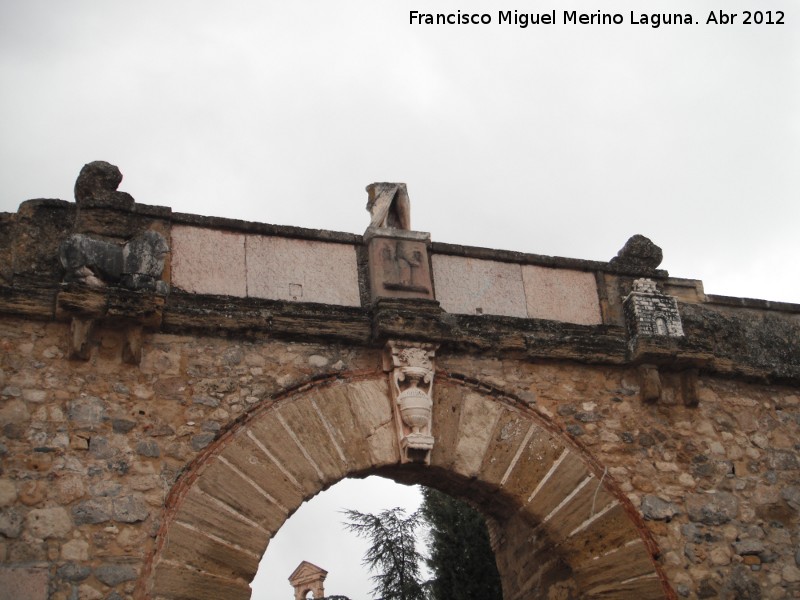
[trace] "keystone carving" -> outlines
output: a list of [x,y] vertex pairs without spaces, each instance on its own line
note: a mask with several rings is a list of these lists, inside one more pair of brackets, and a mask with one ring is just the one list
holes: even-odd
[[160,280],[169,247],[165,238],[160,233],[150,230],[133,238],[124,245],[119,245],[82,234],[73,234],[61,244],[59,252],[60,261],[65,270],[65,282],[80,282],[92,287],[100,288],[109,285],[116,285],[134,290],[154,291],[160,294],[167,294],[167,284]]
[[636,234],[629,239],[615,257],[610,260],[610,265],[620,266],[630,270],[638,271],[647,273],[655,271],[660,264],[663,258],[662,249],[656,245],[648,238],[640,234]]
[[370,227],[379,228],[391,228],[405,230],[410,230],[410,202],[405,183],[395,183],[379,182],[367,185],[368,198],[367,209],[371,215]]
[[384,370],[389,373],[391,394],[397,434],[401,452],[401,463],[411,462],[429,464],[434,441],[432,423],[434,364],[434,356],[438,345],[433,344],[398,341],[388,341],[384,351]]

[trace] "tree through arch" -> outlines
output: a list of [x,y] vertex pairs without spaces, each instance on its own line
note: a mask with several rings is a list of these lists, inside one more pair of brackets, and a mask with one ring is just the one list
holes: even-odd
[[472,502],[487,518],[506,600],[541,598],[675,598],[674,594],[654,559],[658,549],[631,504],[588,453],[531,408],[496,389],[437,373],[433,418],[436,440],[429,465],[401,463],[386,378],[378,375],[323,380],[302,386],[263,406],[232,427],[196,459],[171,492],[154,551],[140,581],[140,590],[152,598],[247,600],[258,564],[271,538],[301,503],[344,478],[378,474],[403,483],[420,483]]

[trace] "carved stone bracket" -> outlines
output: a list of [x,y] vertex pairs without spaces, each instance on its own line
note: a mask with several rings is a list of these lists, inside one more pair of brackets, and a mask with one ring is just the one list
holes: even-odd
[[640,389],[640,396],[642,401],[649,404],[661,403],[666,404],[682,404],[687,407],[697,407],[699,402],[698,381],[698,370],[693,368],[685,369],[681,371],[661,373],[657,364],[640,364],[637,369]]
[[63,285],[56,298],[56,319],[70,322],[69,357],[74,360],[89,360],[91,355],[91,340],[93,330],[99,326],[108,326],[123,330],[124,338],[122,360],[129,364],[138,365],[142,355],[143,332],[145,328],[157,328],[161,325],[165,296],[153,292],[133,291],[114,287],[94,288],[84,284],[72,283]]
[[429,464],[431,451],[434,444],[432,421],[433,403],[434,357],[438,344],[409,342],[392,340],[387,343],[384,350],[383,365],[385,371],[389,373],[391,395],[396,428],[401,454],[401,463],[411,462]]

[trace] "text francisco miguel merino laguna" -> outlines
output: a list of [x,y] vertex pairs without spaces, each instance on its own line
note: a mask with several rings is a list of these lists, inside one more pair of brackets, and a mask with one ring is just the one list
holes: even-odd
[[551,25],[556,24],[573,25],[619,25],[623,24],[646,25],[655,28],[665,25],[708,24],[719,25],[742,24],[784,24],[784,11],[744,11],[740,13],[730,13],[720,10],[714,10],[696,20],[691,13],[641,13],[631,10],[628,20],[620,13],[606,13],[599,11],[586,13],[572,10],[562,10],[559,15],[555,9],[548,12],[534,13],[522,13],[516,10],[498,11],[496,22],[491,13],[467,13],[459,10],[453,13],[426,13],[413,10],[409,12],[411,25],[488,25],[493,23],[511,25],[525,28],[531,25]]

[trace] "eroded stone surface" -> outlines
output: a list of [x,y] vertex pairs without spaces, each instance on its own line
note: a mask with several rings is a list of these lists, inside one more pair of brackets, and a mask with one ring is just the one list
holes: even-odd
[[527,317],[527,308],[521,266],[517,264],[436,254],[432,258],[434,284],[436,291],[436,297],[445,311],[454,313],[471,314],[486,314],[516,317]]
[[47,569],[31,567],[14,567],[0,566],[0,600],[48,600],[48,574]]
[[186,226],[174,226],[172,230],[172,286],[189,292],[243,297],[247,295],[247,284],[245,258],[245,238],[243,234]]
[[602,322],[598,297],[596,280],[593,273],[543,267],[532,265],[522,265],[522,272],[528,317],[588,325],[598,324]]
[[360,302],[355,249],[352,245],[275,237],[247,235],[246,247],[247,259],[247,294],[252,297],[351,306],[359,306]]

